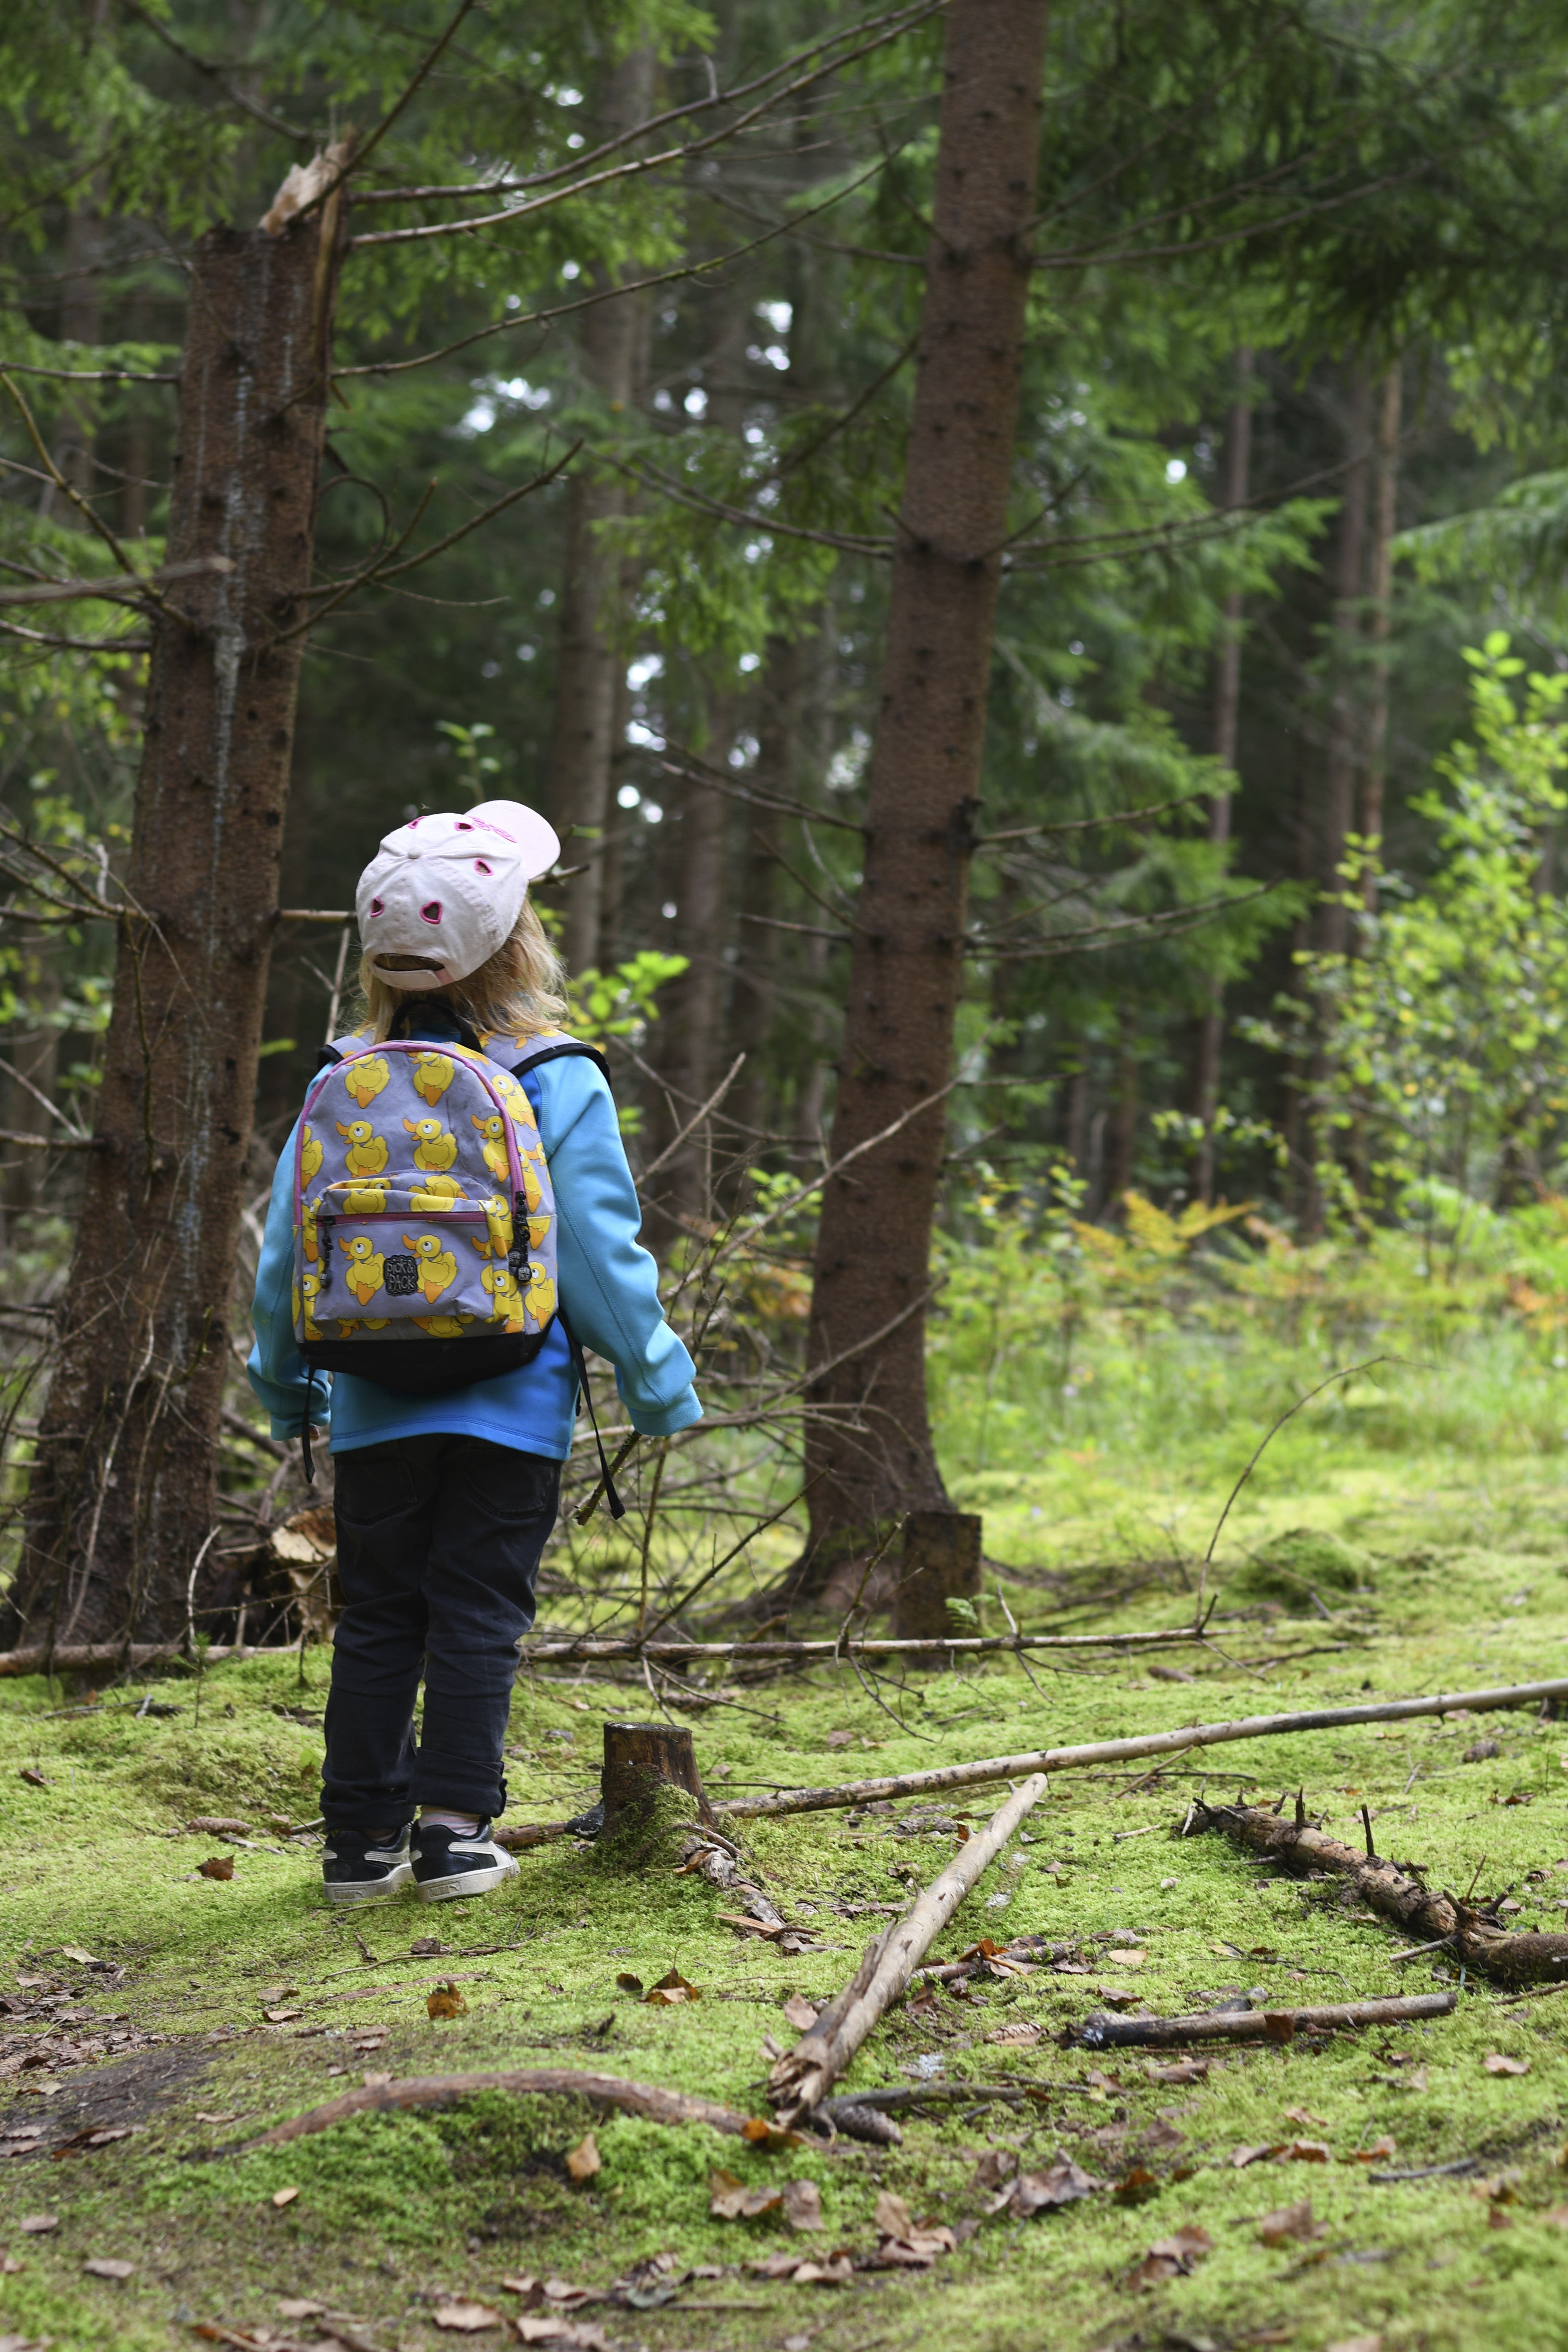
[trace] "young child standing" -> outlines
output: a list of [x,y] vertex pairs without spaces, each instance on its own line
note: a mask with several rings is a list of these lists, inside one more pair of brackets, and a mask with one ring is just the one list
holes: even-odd
[[[542,1274],[531,1268],[528,1307],[546,1327],[531,1360],[488,1377],[465,1379],[496,1340],[468,1333],[473,1319],[427,1316],[420,1330],[447,1332],[435,1381],[467,1382],[423,1394],[341,1368],[328,1378],[300,1353],[320,1333],[295,1256],[300,1151],[321,1150],[298,1124],[278,1163],[258,1272],[249,1378],[279,1438],[305,1440],[330,1423],[342,1610],[334,1638],[322,1790],[325,1893],[336,1904],[383,1899],[411,1880],[426,1901],[479,1895],[518,1869],[490,1832],[507,1800],[502,1751],[520,1642],[533,1624],[535,1571],[554,1520],[579,1399],[573,1341],[612,1361],[626,1416],[641,1433],[667,1436],[700,1418],[689,1354],[665,1320],[610,1091],[597,1060],[564,1035],[561,968],[526,892],[559,855],[559,840],[542,816],[518,803],[494,802],[460,814],[423,816],[386,835],[355,894],[366,1019],[342,1053],[400,1040],[432,1047],[413,1066],[447,1070],[441,1046],[477,1047],[526,1095],[554,1197],[556,1314]],[[363,1123],[368,1184],[430,1186],[426,1206],[439,1206],[440,1175],[397,1174],[399,1151],[424,1170],[458,1147],[437,1119],[404,1121],[408,1145]],[[340,1275],[373,1318],[381,1257]],[[382,1085],[393,1055],[366,1064],[363,1092]],[[391,1381],[398,1349],[369,1350]],[[434,1217],[433,1255],[457,1228]],[[318,1260],[323,1280],[334,1261],[329,1227]],[[426,1703],[417,1743],[413,1715],[422,1673]],[[510,1278],[486,1264],[486,1291]],[[356,1148],[354,1121],[337,1129]]]

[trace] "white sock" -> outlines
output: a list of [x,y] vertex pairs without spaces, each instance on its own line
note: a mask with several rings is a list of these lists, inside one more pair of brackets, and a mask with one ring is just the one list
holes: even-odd
[[472,1836],[478,1830],[481,1817],[474,1813],[458,1811],[444,1808],[422,1806],[420,1810],[420,1825],[430,1827],[447,1827],[462,1836]]

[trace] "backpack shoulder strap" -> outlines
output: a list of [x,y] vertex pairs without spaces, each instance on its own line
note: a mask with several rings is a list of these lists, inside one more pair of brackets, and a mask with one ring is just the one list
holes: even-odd
[[350,1055],[368,1048],[369,1041],[356,1031],[324,1044],[319,1050],[314,1076],[318,1076]]
[[517,1077],[554,1060],[575,1057],[587,1058],[594,1063],[607,1084],[611,1084],[611,1075],[605,1056],[596,1048],[561,1033],[546,1033],[543,1042],[536,1044],[515,1060],[504,1059],[494,1051],[500,1040],[491,1037],[483,1049]]

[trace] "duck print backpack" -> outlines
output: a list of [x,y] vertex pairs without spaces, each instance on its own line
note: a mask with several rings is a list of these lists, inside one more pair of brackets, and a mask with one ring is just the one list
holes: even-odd
[[520,1368],[539,1353],[556,1312],[556,1204],[532,1107],[519,1077],[531,1067],[564,1055],[600,1055],[561,1032],[517,1041],[529,1050],[509,1068],[496,1056],[512,1042],[468,1032],[472,1043],[440,1045],[395,1039],[374,1045],[349,1036],[328,1049],[335,1057],[310,1087],[297,1133],[294,1179],[294,1332],[310,1370],[360,1374],[402,1394],[443,1394]]

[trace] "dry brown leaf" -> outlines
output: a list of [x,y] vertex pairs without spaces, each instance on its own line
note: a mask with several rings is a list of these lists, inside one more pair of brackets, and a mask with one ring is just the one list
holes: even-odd
[[185,1826],[189,1833],[214,1835],[232,1834],[246,1836],[250,1834],[250,1825],[247,1822],[226,1817],[199,1816],[188,1821]]
[[45,2234],[52,2231],[59,2226],[58,2215],[41,2212],[21,2217],[17,2226],[24,2234]]
[[826,2263],[803,2262],[789,2273],[793,2284],[838,2285],[850,2284],[855,2276],[853,2263],[847,2254],[837,2255]]
[[1003,2147],[992,2147],[982,2154],[968,2185],[971,2189],[993,2192],[1008,2180],[1017,2169],[1019,2158],[1014,2150]]
[[83,1948],[70,1946],[64,1946],[59,1948],[64,1957],[81,1965],[99,1969],[106,1965]]
[[434,1989],[428,1995],[426,2001],[427,2013],[432,2020],[448,2020],[462,2016],[468,2012],[468,2002],[454,1980],[447,1980]]
[[1326,2352],[1384,2352],[1384,2337],[1380,2331],[1336,2340],[1326,2347]]
[[1144,1950],[1132,1949],[1120,1952],[1117,1957],[1119,1968],[1128,1971],[1134,1971],[1142,1968],[1147,1962],[1148,1955]]
[[874,2215],[875,2224],[879,2235],[898,2239],[907,2239],[914,2225],[907,2201],[893,2192],[882,2189],[878,2195]]
[[1209,2071],[1210,2061],[1198,2058],[1190,2058],[1165,2064],[1151,2062],[1145,2063],[1144,2072],[1151,2081],[1171,2084],[1184,2084],[1206,2080]]
[[37,1788],[44,1788],[50,1785],[41,1772],[32,1767],[25,1767],[20,1769],[19,1777],[26,1783]]
[[1328,2119],[1305,2107],[1288,2107],[1284,2112],[1287,2120],[1309,2127],[1315,2126],[1323,2126]]
[[755,2145],[765,2145],[769,2151],[774,2153],[805,2144],[805,2135],[791,2129],[781,2128],[772,2118],[753,2116],[746,2119],[742,2126],[741,2137],[747,2142]]
[[644,1990],[643,1980],[632,1972],[619,1972],[616,1977],[616,1981],[617,1989],[629,1994],[641,1995]]
[[673,1968],[643,1996],[645,2004],[675,2005],[700,2000],[700,1990]]
[[1473,2184],[1471,2193],[1494,2205],[1516,2201],[1524,2177],[1521,2168],[1510,2168]]
[[1271,2158],[1279,2152],[1280,2143],[1246,2144],[1237,2147],[1231,2155],[1229,2162],[1232,2168],[1245,2168],[1256,2162]]
[[301,2192],[298,2186],[289,2186],[281,2189],[272,2194],[271,2202],[275,2209],[281,2210],[298,2200]]
[[1200,2225],[1188,2224],[1169,2236],[1155,2242],[1128,2276],[1127,2284],[1144,2290],[1191,2272],[1197,2261],[1213,2249],[1213,2240]]
[[440,2329],[458,2332],[476,2333],[503,2326],[501,2315],[477,2302],[462,2301],[437,2305],[432,2315],[435,2326]]
[[427,1936],[414,1939],[409,1948],[411,1957],[439,1956],[445,1948],[437,1937]]
[[1331,2159],[1331,2151],[1326,2142],[1311,2140],[1297,2140],[1286,2144],[1277,2151],[1278,2159],[1282,2162],[1300,2161],[1328,2164]]
[[1393,2136],[1384,2134],[1369,2147],[1353,2152],[1347,2161],[1370,2164],[1391,2158],[1396,2153],[1396,2142]]
[[280,2298],[274,2306],[278,2315],[285,2319],[297,2320],[315,2317],[328,2307],[320,2302],[307,2298]]
[[1486,2072],[1495,2076],[1522,2076],[1531,2071],[1531,2061],[1515,2058],[1498,2052],[1487,2054],[1484,2063]]
[[721,2219],[751,2219],[784,2204],[783,2189],[751,2188],[726,2170],[717,2169],[710,2176],[710,2215]]
[[300,2007],[278,2007],[266,2010],[262,2012],[267,2022],[277,2024],[298,2020],[304,2012]]
[[1042,2037],[1043,2028],[1038,2024],[1026,2019],[1006,2022],[985,2037],[989,2044],[1004,2046],[1032,2046],[1038,2043]]
[[1560,2204],[1546,2210],[1540,2218],[1547,2224],[1568,2231],[1568,2204]]
[[1269,2246],[1278,2246],[1290,2242],[1309,2243],[1325,2232],[1328,2225],[1315,2221],[1310,2200],[1271,2212],[1261,2220],[1258,2233],[1260,2242]]
[[1104,2181],[1089,2174],[1059,2150],[1056,2159],[1044,2172],[1020,2174],[1006,2200],[1022,2219],[1037,2211],[1068,2204],[1093,2194],[1106,2186]]
[[837,1749],[844,1748],[851,1744],[854,1736],[851,1730],[845,1729],[836,1729],[826,1734],[826,1744],[829,1748]]
[[233,1879],[235,1872],[235,1861],[232,1855],[208,1857],[198,1867],[198,1874],[212,1880],[227,1882]]
[[798,2032],[804,2032],[816,2023],[817,2013],[816,2006],[796,1991],[790,1994],[781,2007],[784,2019]]
[[602,2160],[593,2135],[590,2131],[567,2155],[565,2160],[567,2170],[574,2182],[579,2184],[592,2178],[602,2169]]
[[556,2345],[563,2352],[608,2352],[608,2342],[603,2331],[596,2324],[572,2321],[552,2314],[529,2315],[523,2313],[514,2322],[520,2338],[523,2343],[543,2342]]
[[796,2178],[785,2183],[783,2191],[784,2217],[790,2227],[798,2232],[816,2231],[824,2229],[819,2189],[816,2181]]
[[0,2255],[0,2275],[10,2275],[21,2273],[26,2265],[8,2254]]
[[133,2275],[135,2265],[131,2262],[117,2258],[89,2258],[83,2263],[83,2269],[89,2274],[112,2281],[122,2282]]

